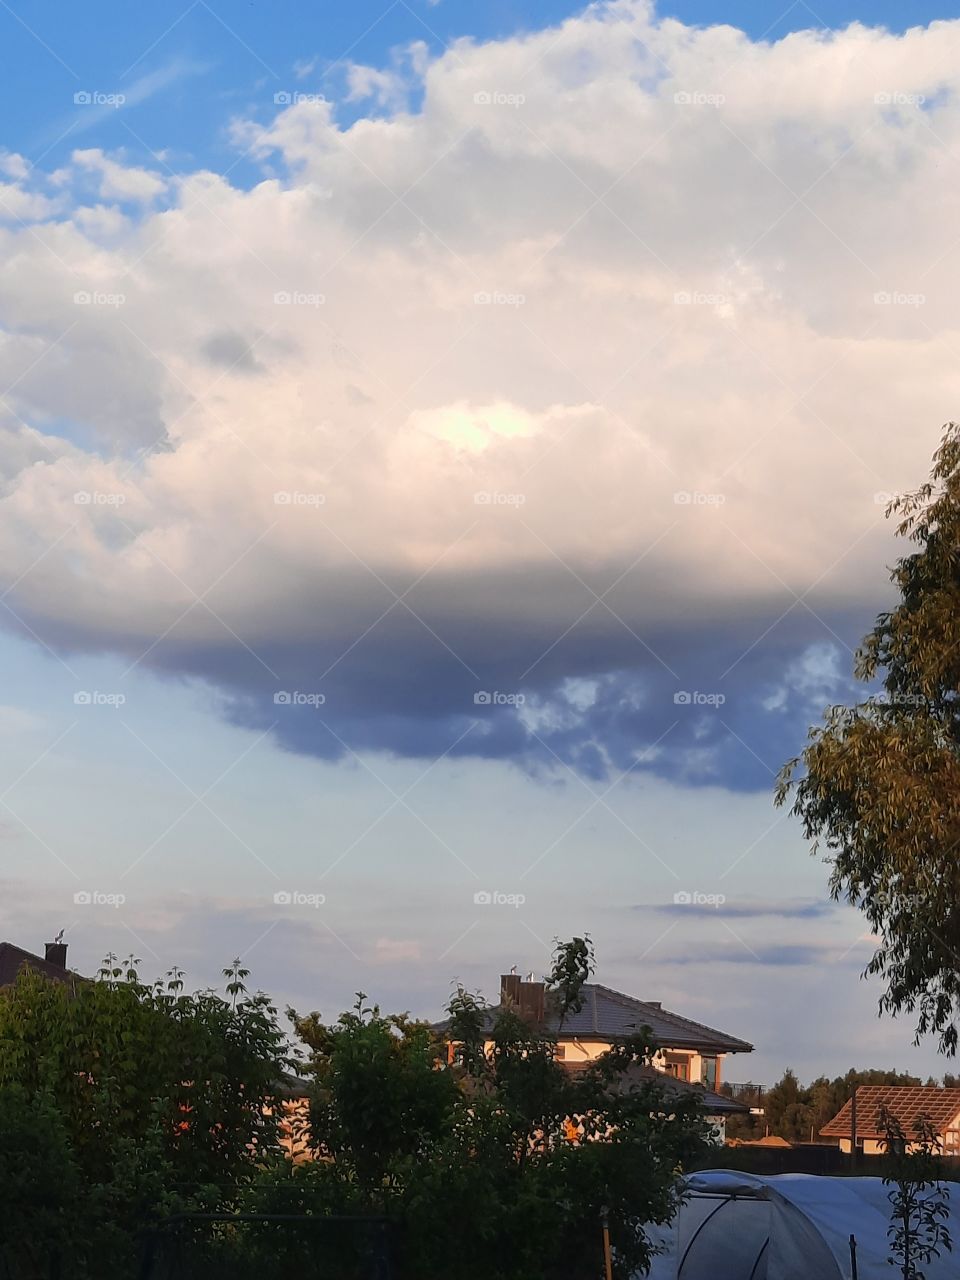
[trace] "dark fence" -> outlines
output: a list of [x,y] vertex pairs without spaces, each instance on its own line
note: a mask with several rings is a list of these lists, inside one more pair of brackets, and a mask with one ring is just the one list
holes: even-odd
[[[727,1168],[764,1176],[785,1173],[802,1173],[826,1175],[842,1175],[850,1172],[850,1157],[845,1155],[834,1145],[804,1143],[788,1147],[720,1147],[710,1153],[708,1159],[699,1164],[698,1168]],[[878,1169],[869,1170],[863,1167],[866,1162],[860,1157],[857,1173],[873,1172],[879,1176]]]
[[289,1277],[293,1268],[298,1280],[393,1280],[396,1225],[385,1218],[362,1216],[267,1214],[181,1214],[143,1234],[139,1280],[269,1280]]

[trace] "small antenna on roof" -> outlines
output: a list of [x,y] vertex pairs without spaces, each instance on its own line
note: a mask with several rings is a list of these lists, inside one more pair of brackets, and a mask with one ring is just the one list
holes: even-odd
[[65,930],[61,929],[57,935],[55,936],[54,943],[58,944],[62,943],[64,935]]
[[525,980],[526,982],[531,983],[533,980],[533,971],[530,971],[527,976]]
[[510,973],[512,975],[516,975],[517,971],[517,965],[515,964],[511,966]]

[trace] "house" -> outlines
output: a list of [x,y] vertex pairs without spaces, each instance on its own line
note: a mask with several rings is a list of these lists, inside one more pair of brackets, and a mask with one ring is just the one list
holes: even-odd
[[[635,1069],[652,1078],[670,1077],[670,1089],[677,1093],[696,1092],[715,1129],[718,1140],[723,1141],[725,1116],[747,1114],[750,1108],[718,1092],[723,1072],[723,1061],[728,1054],[752,1052],[753,1044],[665,1009],[659,1001],[643,1001],[598,983],[587,983],[582,987],[583,1005],[579,1011],[568,1013],[561,1026],[557,1013],[548,1007],[544,982],[522,981],[518,974],[501,975],[499,1007],[510,1006],[548,1030],[557,1040],[557,1058],[570,1070],[580,1069],[612,1048],[614,1044],[648,1027],[658,1046],[651,1068]],[[488,1023],[492,1023],[498,1009],[488,1011]],[[435,1030],[444,1031],[449,1023],[437,1024]]]
[[63,982],[74,982],[78,976],[67,969],[66,964],[67,944],[59,940],[46,943],[44,958],[29,952],[9,942],[0,942],[0,987],[12,984],[21,970],[27,968],[37,972],[53,980]]
[[819,1130],[821,1139],[835,1139],[843,1152],[849,1154],[854,1140],[858,1151],[866,1155],[882,1155],[885,1151],[886,1132],[881,1121],[881,1113],[884,1108],[896,1118],[907,1140],[916,1135],[918,1119],[928,1119],[936,1132],[944,1154],[953,1156],[960,1155],[960,1090],[928,1086],[865,1085],[856,1088],[856,1115],[854,1123],[852,1099],[847,1101],[839,1113]]
[[517,974],[501,976],[500,1005],[511,1005],[540,1022],[557,1038],[558,1057],[568,1064],[589,1061],[608,1051],[615,1043],[648,1027],[659,1047],[653,1065],[659,1070],[679,1081],[703,1085],[714,1092],[722,1082],[724,1058],[729,1054],[752,1052],[753,1044],[665,1009],[659,1001],[644,1001],[597,983],[587,983],[582,987],[583,1005],[579,1011],[569,1013],[561,1026],[557,1015],[545,1006],[545,990],[543,982],[523,982]]

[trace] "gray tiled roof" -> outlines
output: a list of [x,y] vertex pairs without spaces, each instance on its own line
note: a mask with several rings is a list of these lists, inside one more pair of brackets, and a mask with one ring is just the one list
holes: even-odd
[[[644,1025],[649,1027],[658,1045],[665,1049],[688,1049],[706,1053],[726,1053],[751,1052],[754,1046],[746,1041],[664,1009],[659,1003],[639,1000],[600,984],[590,983],[583,986],[584,1003],[581,1011],[567,1015],[561,1034],[563,1039],[573,1039],[610,1041],[636,1034]],[[557,1017],[549,1012],[549,1003],[545,1026],[554,1034],[560,1032]],[[436,1025],[436,1030],[443,1030],[447,1024],[447,1020]],[[488,1023],[492,1022],[494,1011],[488,1012]]]
[[27,967],[57,981],[76,981],[77,975],[15,945],[5,941],[0,943],[0,987],[13,983],[22,968]]
[[[664,1009],[659,1003],[642,1001],[599,984],[586,984],[583,989],[585,998],[583,1007],[579,1012],[568,1015],[561,1030],[564,1037],[577,1038],[613,1039],[633,1034],[643,1026],[648,1026],[657,1042],[664,1048],[690,1049],[728,1053],[752,1051],[753,1045],[741,1039]],[[556,1017],[547,1019],[552,1031],[558,1030]]]

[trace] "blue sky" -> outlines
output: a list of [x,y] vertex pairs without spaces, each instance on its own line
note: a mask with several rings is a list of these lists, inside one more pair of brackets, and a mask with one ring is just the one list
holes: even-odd
[[[605,981],[756,1042],[757,1053],[731,1075],[769,1081],[791,1064],[806,1076],[867,1064],[937,1070],[933,1047],[912,1048],[910,1026],[875,1018],[879,989],[859,980],[872,948],[855,911],[827,902],[827,868],[809,856],[795,823],[772,807],[772,780],[827,704],[853,697],[853,648],[890,597],[886,568],[898,552],[883,514],[888,496],[922,481],[942,422],[955,415],[956,155],[960,140],[954,25],[927,8],[683,6],[652,11],[631,0],[600,7],[439,4],[224,6],[0,6],[9,73],[0,87],[0,529],[4,887],[0,934],[28,947],[66,927],[73,964],[90,972],[106,948],[140,954],[149,973],[182,963],[199,984],[240,953],[281,1000],[335,1014],[359,986],[388,1005],[437,1014],[455,976],[493,995],[501,968],[543,969],[555,936],[591,930]],[[475,903],[478,891],[522,898],[514,907]],[[674,897],[708,894],[706,910]]]
[[[7,124],[5,145],[30,157],[57,161],[79,144],[124,148],[141,162],[152,152],[163,152],[169,163],[232,169],[235,182],[254,179],[225,138],[226,123],[236,114],[269,114],[276,91],[325,92],[337,97],[350,62],[382,67],[412,42],[422,42],[434,56],[459,39],[488,41],[550,26],[582,11],[582,4],[547,1],[534,7],[497,0],[479,6],[462,0],[399,0],[391,5],[371,0],[347,6],[284,0],[280,3],[162,2],[145,9],[98,2],[82,9],[58,2],[6,5],[0,16],[7,72],[0,90],[0,109]],[[660,5],[657,12],[690,25],[729,24],[757,39],[775,41],[794,31],[838,29],[856,22],[900,32],[950,15],[935,4],[891,4],[796,3],[777,7],[710,2]],[[73,96],[78,90],[128,95],[131,105],[122,114],[106,109],[91,123],[92,110],[74,108]],[[345,103],[338,114],[345,120],[358,113]]]

